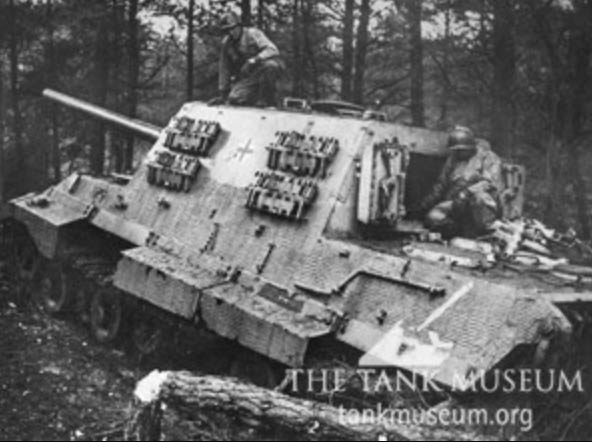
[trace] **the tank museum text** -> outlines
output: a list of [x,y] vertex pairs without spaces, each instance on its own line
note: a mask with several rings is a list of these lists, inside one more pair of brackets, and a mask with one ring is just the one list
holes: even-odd
[[439,380],[437,371],[427,370],[418,370],[410,372],[388,368],[358,368],[354,369],[332,368],[330,369],[287,369],[286,374],[293,392],[337,393],[347,391],[350,387],[362,388],[365,392],[374,393],[382,391],[397,392],[410,390],[428,392],[448,391],[493,393],[543,393],[584,392],[582,371],[568,373],[562,370],[550,369],[498,369],[486,373],[475,371],[468,373],[455,373],[452,377],[452,385],[444,386]]

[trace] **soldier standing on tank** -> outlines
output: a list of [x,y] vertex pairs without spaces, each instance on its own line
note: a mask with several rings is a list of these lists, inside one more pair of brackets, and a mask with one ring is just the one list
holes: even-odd
[[449,133],[448,146],[451,152],[433,189],[414,211],[427,214],[425,218],[426,227],[440,232],[446,236],[458,235],[477,236],[487,232],[492,223],[498,218],[500,210],[499,203],[499,193],[502,188],[502,164],[500,159],[491,149],[488,143],[484,141],[477,142],[472,131],[465,127],[458,126]]
[[228,11],[221,19],[220,27],[224,35],[219,65],[219,88],[220,96],[210,101],[210,104],[220,104],[226,102],[233,105],[276,106],[276,83],[283,70],[283,65],[277,48],[262,31],[254,27],[243,26],[237,14]]

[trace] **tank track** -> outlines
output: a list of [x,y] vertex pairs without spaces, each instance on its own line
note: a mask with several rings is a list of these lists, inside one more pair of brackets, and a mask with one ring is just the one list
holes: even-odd
[[[431,407],[449,398],[445,394],[438,392],[421,392],[406,390],[395,393],[380,389],[370,393],[363,390],[360,377],[357,373],[356,362],[359,356],[358,352],[334,340],[326,338],[316,342],[310,350],[306,365],[318,374],[324,368],[330,371],[336,368],[342,369],[347,380],[344,391],[338,392],[320,392],[317,384],[317,392],[309,392],[304,384],[298,386],[297,396],[348,407],[362,409],[374,406],[379,403],[397,406]],[[222,373],[249,380],[264,386],[277,388],[294,393],[291,383],[286,381],[290,377],[273,370],[264,362],[268,360],[247,349],[241,348],[230,350],[239,362],[239,366],[231,364]],[[96,285],[107,288],[111,287],[119,256],[105,256],[89,250],[79,249],[69,254],[67,261],[69,267]],[[133,308],[157,318],[172,327],[181,328],[179,319],[128,294],[126,298],[133,303]],[[205,358],[216,359],[221,353],[216,351],[214,355],[206,353]],[[330,373],[327,386],[331,387],[335,381]],[[175,336],[175,346],[183,346]],[[191,324],[187,323],[186,329],[195,327]],[[270,380],[261,381],[261,376]],[[193,345],[194,341],[187,344]]]
[[[17,295],[14,300],[17,304],[43,310],[50,315],[62,317],[68,321],[77,322],[90,327],[91,335],[99,344],[116,346],[137,359],[140,365],[157,366],[161,368],[190,369],[195,371],[230,375],[252,381],[249,377],[250,372],[258,376],[262,373],[269,379],[257,379],[255,383],[269,387],[277,385],[281,380],[276,364],[272,361],[202,329],[189,321],[179,318],[117,288],[113,284],[114,276],[121,253],[129,244],[122,244],[115,238],[105,238],[101,232],[81,231],[69,237],[57,259],[47,260],[36,250],[36,257],[41,263],[34,277],[35,281],[29,281],[27,285],[30,293],[26,296]],[[97,292],[114,294],[121,302],[122,307],[120,332],[115,340],[108,336],[103,339],[97,339],[97,332],[93,328],[93,299]],[[147,354],[139,350],[134,339],[136,323],[143,319],[148,323],[157,324],[158,330],[150,330],[162,335],[166,340],[159,344],[159,349],[153,353]],[[35,293],[41,285],[41,280],[62,281],[67,285],[67,302],[51,304],[58,307],[50,309]],[[0,241],[11,245],[12,253],[19,248],[23,240],[30,241],[30,237],[21,224],[11,222],[8,226],[0,225]],[[2,280],[11,278],[11,268],[4,272],[0,265],[0,289],[4,285]],[[59,284],[53,283],[50,292],[55,293]],[[57,278],[53,273],[59,272],[63,279]]]
[[[245,348],[198,328],[190,322],[183,320],[133,296],[120,291],[113,284],[114,275],[121,255],[104,247],[81,246],[77,244],[67,248],[67,252],[63,254],[58,263],[68,275],[69,283],[86,290],[85,299],[76,299],[71,302],[64,316],[77,317],[85,323],[91,323],[89,310],[92,303],[92,291],[99,290],[115,291],[123,300],[124,310],[123,321],[132,323],[141,318],[154,318],[159,325],[159,330],[167,340],[160,345],[166,349],[167,354],[145,354],[139,351],[133,337],[133,326],[124,327],[125,340],[121,339],[113,340],[129,349],[137,356],[140,363],[160,361],[171,357],[171,347],[173,353],[172,357],[175,366],[237,377],[271,388],[283,388],[291,390],[287,384],[284,369],[276,363]],[[337,354],[333,347],[337,343],[330,341],[316,348],[309,362],[315,367],[335,367],[333,358],[326,357],[330,354]],[[340,399],[348,404],[360,403],[360,394],[349,391]],[[304,394],[305,397],[322,401],[330,400],[325,394],[316,395]],[[340,358],[337,366],[348,367],[348,371],[354,372],[354,366],[345,362],[344,358]],[[197,366],[183,358],[195,359],[194,355],[198,357],[199,361]],[[338,397],[332,396],[331,400],[340,401]],[[112,345],[112,341],[102,343]],[[201,348],[196,351],[196,346]]]
[[[174,358],[174,368],[188,369],[209,373],[230,375],[268,387],[277,387],[293,394],[293,387],[284,376],[283,370],[271,361],[231,342],[224,342],[223,338],[213,337],[213,345],[202,345],[203,336],[195,336],[201,332],[193,323],[181,319],[159,309],[133,296],[120,291],[113,284],[113,278],[121,255],[115,246],[100,236],[97,241],[81,241],[80,237],[71,240],[65,252],[57,262],[71,278],[70,283],[89,290],[83,300],[76,300],[75,307],[66,312],[78,314],[89,312],[92,301],[90,293],[96,290],[117,291],[125,306],[126,313],[123,319],[124,326],[128,321],[132,323],[140,317],[154,318],[166,340],[163,345],[178,354]],[[298,385],[298,396],[335,404],[344,404],[350,407],[367,407],[378,402],[393,404],[398,403],[426,405],[426,401],[432,405],[445,399],[439,395],[428,397],[419,397],[414,391],[395,397],[391,394],[366,394],[359,384],[360,379],[355,377],[357,355],[333,340],[325,339],[313,343],[305,368],[316,369],[326,368],[330,370],[336,368],[344,369],[350,381],[345,392],[341,394],[306,392],[306,385]],[[180,350],[184,347],[194,350],[200,346],[199,365],[187,367],[183,358],[187,354]],[[10,233],[12,226],[1,225],[0,240],[5,246],[23,235]],[[153,361],[151,355],[138,353],[139,362]],[[3,271],[0,267],[0,291],[3,284]],[[166,369],[170,368],[170,361],[164,357],[159,362],[167,360]],[[134,348],[128,344],[134,339],[126,339],[125,347]],[[87,314],[87,318],[82,321],[92,323]],[[334,381],[329,378],[329,386]],[[257,379],[250,377],[254,373]]]

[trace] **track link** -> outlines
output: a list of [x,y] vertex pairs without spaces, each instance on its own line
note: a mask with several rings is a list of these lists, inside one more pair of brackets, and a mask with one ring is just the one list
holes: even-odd
[[68,253],[65,263],[68,267],[89,281],[106,288],[112,285],[113,281],[113,276],[115,272],[117,264],[117,258],[101,255],[96,252],[89,250],[79,250]]

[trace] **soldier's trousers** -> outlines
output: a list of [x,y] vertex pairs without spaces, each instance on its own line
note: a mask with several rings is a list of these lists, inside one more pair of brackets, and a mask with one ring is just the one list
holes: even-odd
[[281,61],[276,59],[270,59],[258,63],[249,74],[238,79],[236,83],[232,86],[228,99],[230,104],[247,106],[251,105],[264,106],[276,106],[276,84],[283,70],[283,66]]
[[484,190],[479,190],[468,194],[466,198],[459,200],[447,200],[441,202],[431,209],[426,218],[426,224],[428,228],[441,232],[446,236],[461,235],[469,237],[479,236],[485,233],[498,216],[499,208],[495,195]]

